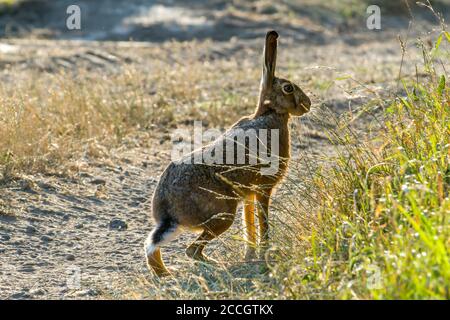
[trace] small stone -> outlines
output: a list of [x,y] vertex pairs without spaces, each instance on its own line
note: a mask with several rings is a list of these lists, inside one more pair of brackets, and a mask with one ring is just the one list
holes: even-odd
[[53,240],[52,238],[46,235],[44,235],[40,238],[41,240],[41,241],[45,242],[49,242]]
[[78,297],[83,297],[92,296],[90,297],[98,295],[98,292],[96,290],[92,289],[88,289],[86,290],[80,290],[75,292],[74,295]]
[[276,7],[272,5],[265,5],[257,8],[258,13],[264,14],[268,14],[269,15],[277,13],[278,11]]
[[74,261],[75,260],[75,256],[72,254],[67,254],[65,258],[66,258],[66,260],[70,261]]
[[18,269],[19,272],[23,272],[30,273],[34,272],[36,269],[32,266],[30,265],[26,265]]
[[110,229],[122,231],[127,229],[128,226],[126,222],[120,219],[114,219],[110,221],[109,227]]
[[12,238],[8,235],[5,234],[1,236],[1,239],[4,241],[8,241]]
[[122,158],[122,162],[124,162],[126,164],[132,164],[132,161],[130,159],[126,158]]
[[83,223],[78,223],[80,224],[76,224],[75,227],[77,229],[81,229],[85,226],[84,225]]
[[37,231],[36,227],[35,227],[31,225],[30,225],[26,227],[26,233],[29,234],[35,234]]

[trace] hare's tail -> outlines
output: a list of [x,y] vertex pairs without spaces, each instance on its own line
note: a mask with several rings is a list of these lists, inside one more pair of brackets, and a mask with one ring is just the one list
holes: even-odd
[[164,276],[170,274],[165,266],[161,256],[161,252],[160,247],[174,239],[180,232],[179,224],[171,218],[167,218],[159,222],[152,232],[149,235],[145,243],[145,248],[144,246],[148,266],[153,269],[158,276]]

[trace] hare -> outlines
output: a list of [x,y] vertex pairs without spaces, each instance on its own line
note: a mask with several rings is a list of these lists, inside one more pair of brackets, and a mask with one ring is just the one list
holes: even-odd
[[[291,115],[300,116],[310,111],[311,102],[305,93],[296,85],[289,81],[275,76],[278,32],[270,30],[266,35],[263,56],[263,66],[258,105],[254,114],[241,119],[220,137],[210,144],[194,151],[180,160],[171,162],[162,174],[153,196],[152,208],[156,226],[145,241],[145,252],[148,265],[159,277],[170,274],[163,263],[160,247],[172,240],[183,230],[200,231],[200,236],[186,250],[187,256],[202,261],[209,261],[203,254],[203,250],[208,242],[220,235],[230,227],[234,219],[239,203],[243,202],[245,234],[248,243],[246,259],[254,258],[257,234],[255,220],[257,215],[259,224],[259,239],[262,255],[269,244],[269,226],[268,221],[270,196],[275,186],[279,183],[286,171],[290,153],[290,136],[288,124]],[[264,140],[263,135],[266,131],[278,133],[265,139],[266,145],[259,145],[256,151],[265,149],[279,160],[276,170],[265,174],[262,169],[269,169],[258,154],[250,150],[251,132],[256,133],[258,141]],[[212,164],[196,160],[207,154],[217,155],[231,140],[233,150],[226,149],[219,157],[220,161]],[[245,157],[234,152],[239,146],[235,139],[244,133]]]

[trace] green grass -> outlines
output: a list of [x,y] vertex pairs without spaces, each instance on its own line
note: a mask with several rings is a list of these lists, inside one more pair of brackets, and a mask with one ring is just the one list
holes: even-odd
[[[275,292],[283,288],[283,297],[298,299],[308,298],[445,299],[450,299],[450,226],[449,222],[450,206],[449,192],[450,186],[450,91],[445,75],[436,74],[432,57],[424,50],[425,63],[423,67],[428,76],[424,81],[404,83],[405,97],[396,97],[383,111],[383,120],[379,135],[363,143],[346,122],[340,123],[340,130],[329,133],[335,143],[338,154],[333,161],[335,166],[322,168],[312,177],[310,190],[316,194],[318,201],[317,220],[311,234],[297,241],[293,235],[286,243],[293,242],[296,247],[302,243],[307,243],[305,252],[287,247],[284,251],[292,254],[279,254],[271,276],[276,279],[271,289]],[[437,48],[444,35],[449,36],[444,32],[436,44]]]
[[12,5],[20,1],[16,0],[0,0],[0,5]]

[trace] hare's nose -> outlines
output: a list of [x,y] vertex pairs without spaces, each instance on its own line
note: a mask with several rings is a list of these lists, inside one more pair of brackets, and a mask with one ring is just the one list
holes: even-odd
[[307,106],[308,110],[310,109],[311,105],[311,101],[309,97],[305,96],[305,103]]
[[305,96],[303,100],[302,98],[301,104],[303,108],[307,111],[309,111],[311,106],[311,99],[310,101],[309,97]]

